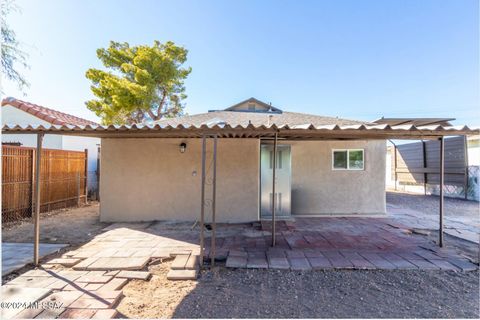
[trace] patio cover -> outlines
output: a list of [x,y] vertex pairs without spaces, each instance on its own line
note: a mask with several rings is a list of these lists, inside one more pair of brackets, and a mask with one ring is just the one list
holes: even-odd
[[273,138],[277,133],[278,139],[295,140],[329,140],[333,139],[346,140],[389,139],[437,139],[445,136],[464,135],[480,135],[480,129],[466,126],[444,126],[440,125],[418,126],[413,124],[405,125],[373,124],[338,125],[315,125],[308,123],[301,125],[256,125],[251,124],[234,126],[220,122],[198,125],[187,125],[179,124],[174,126],[161,124],[143,125],[138,124],[130,125],[111,125],[107,126],[95,125],[28,125],[24,126],[18,125],[3,125],[2,134],[34,134],[38,133],[96,137],[103,138],[200,138],[204,135],[211,135],[215,134],[220,138]]
[[[277,140],[357,140],[380,139],[440,139],[440,172],[439,235],[439,245],[443,247],[443,217],[444,141],[444,136],[467,135],[480,135],[480,129],[466,126],[454,126],[432,125],[424,126],[412,124],[404,125],[376,124],[325,125],[315,125],[310,123],[291,125],[286,124],[278,125],[255,125],[251,123],[244,125],[229,125],[220,118],[207,124],[194,125],[174,124],[130,125],[111,125],[107,126],[93,125],[3,125],[2,134],[37,134],[37,150],[42,151],[43,134],[53,134],[107,138],[203,138],[202,157],[202,197],[200,226],[201,224],[201,237],[200,241],[201,249],[200,259],[203,264],[204,226],[205,194],[205,150],[206,138],[214,138],[214,148],[213,157],[216,169],[216,152],[217,138],[271,138],[274,142],[274,150],[276,150]],[[34,262],[37,266],[39,262],[38,250],[39,246],[39,211],[40,187],[38,183],[40,179],[40,170],[36,170],[36,175],[34,219],[35,223]],[[212,259],[212,266],[215,260],[215,205],[213,202]],[[272,246],[275,246],[275,204],[272,210]],[[36,158],[37,167],[40,167],[42,153],[37,151]],[[275,171],[276,151],[274,151],[273,180],[275,182]],[[215,192],[216,178],[214,178],[213,199],[215,199]],[[275,194],[275,183],[273,183],[273,191]]]

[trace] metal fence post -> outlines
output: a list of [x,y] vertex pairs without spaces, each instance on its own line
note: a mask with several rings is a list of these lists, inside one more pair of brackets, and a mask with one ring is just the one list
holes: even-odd
[[80,172],[77,172],[76,178],[77,188],[77,206],[80,206],[81,190],[80,176]]
[[40,227],[39,225],[40,221],[40,212],[41,190],[41,186],[40,182],[41,174],[41,165],[42,149],[42,145],[44,134],[42,133],[38,133],[37,136],[36,164],[35,181],[35,204],[34,227],[34,264],[37,266],[39,263],[39,249]]
[[440,188],[439,193],[440,197],[439,202],[439,246],[443,248],[444,242],[444,231],[443,233],[444,225],[443,221],[444,213],[444,190],[443,192],[444,186],[444,140],[443,136],[439,139],[440,145],[440,175],[439,180]]
[[215,266],[216,244],[216,176],[217,152],[217,133],[214,137],[213,154],[213,170],[212,193],[212,224],[211,247],[211,266],[213,267]]
[[85,200],[85,205],[87,204],[88,196],[88,149],[85,149],[84,152],[85,162],[84,160],[85,165],[85,169],[84,171],[85,177],[84,181],[85,185],[84,184]]
[[202,141],[202,165],[201,188],[201,205],[200,228],[200,266],[203,266],[204,250],[204,228],[205,200],[205,189],[206,161],[205,156],[206,158],[206,138],[205,134],[203,134]]

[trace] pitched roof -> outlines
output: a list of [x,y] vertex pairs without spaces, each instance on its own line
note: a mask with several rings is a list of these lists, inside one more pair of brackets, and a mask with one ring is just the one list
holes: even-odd
[[68,114],[45,107],[10,97],[6,97],[8,98],[3,99],[1,104],[3,108],[3,106],[8,105],[15,107],[49,123],[57,125],[74,125],[78,126],[93,125],[99,125],[92,121],[81,118]]
[[[163,119],[155,122],[155,124],[176,126],[180,125],[187,126],[197,126],[215,124],[219,124],[228,125],[234,127],[239,126],[246,126],[250,124],[256,126],[269,126],[273,125],[280,126],[294,126],[311,125],[315,126],[330,125],[348,125],[369,124],[369,122],[344,119],[336,117],[332,117],[292,112],[287,112],[258,100],[254,98],[250,98],[224,110],[212,111],[205,113],[193,115],[189,115],[180,117]],[[268,107],[263,111],[251,111],[239,109],[242,104],[253,102]]]
[[187,126],[197,126],[215,124],[222,124],[234,127],[239,126],[246,126],[251,124],[257,127],[262,125],[267,126],[275,125],[280,126],[289,125],[287,126],[311,125],[315,126],[326,125],[348,125],[369,124],[366,122],[330,117],[321,116],[308,114],[291,112],[273,113],[245,112],[233,111],[215,111],[211,112],[174,118],[167,118],[155,122],[155,124],[176,126],[180,125]]

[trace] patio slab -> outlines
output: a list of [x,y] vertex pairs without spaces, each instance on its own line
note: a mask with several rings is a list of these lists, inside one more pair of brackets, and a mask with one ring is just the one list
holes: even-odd
[[[226,267],[239,268],[264,268],[297,270],[324,269],[364,269],[409,270],[421,269],[426,270],[450,270],[457,271],[478,269],[478,265],[467,260],[453,248],[440,248],[425,236],[408,232],[406,225],[402,227],[393,219],[388,217],[365,218],[361,217],[320,217],[318,218],[298,218],[294,221],[289,221],[288,225],[284,222],[277,222],[276,246],[272,248],[264,244],[269,243],[270,235],[263,230],[256,230],[254,226],[239,226],[236,233],[231,232],[234,227],[229,226],[229,234],[222,234],[221,227],[217,228],[219,234],[217,251],[229,251]],[[210,241],[207,238],[205,251],[208,259]],[[262,226],[267,226],[267,222],[263,222]]]
[[0,318],[5,319],[10,319],[23,310],[21,308],[17,308],[13,306],[9,307],[9,303],[15,304],[26,305],[32,303],[41,299],[48,295],[51,291],[51,289],[43,288],[29,288],[14,286],[10,286],[6,285],[1,287],[1,300],[2,304]]
[[[2,242],[2,276],[12,272],[23,267],[28,264],[33,262],[33,243],[8,243]],[[57,252],[61,249],[69,245],[66,244],[50,244],[40,243],[39,254],[41,258],[47,255]]]

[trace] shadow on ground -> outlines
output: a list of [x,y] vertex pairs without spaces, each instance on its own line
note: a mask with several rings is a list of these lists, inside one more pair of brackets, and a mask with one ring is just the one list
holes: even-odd
[[271,270],[231,270],[220,268],[212,272],[203,272],[195,288],[175,307],[172,317],[177,318],[336,318],[469,318],[477,318],[479,314],[479,294],[478,271],[461,273],[434,271],[322,271],[303,272]]

